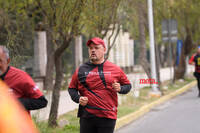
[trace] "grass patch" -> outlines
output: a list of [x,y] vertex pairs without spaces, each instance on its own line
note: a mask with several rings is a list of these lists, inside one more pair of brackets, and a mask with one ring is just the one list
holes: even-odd
[[[120,118],[135,111],[136,111],[143,106],[150,103],[154,101],[159,98],[152,98],[148,96],[150,89],[150,87],[145,87],[140,90],[140,97],[137,98],[133,97],[133,93],[131,91],[129,94],[122,96],[122,102],[120,106],[119,104],[118,111],[118,118]],[[76,110],[69,112],[59,117],[58,121],[63,120],[68,120],[69,122],[69,124],[62,128],[58,127],[54,128],[51,128],[47,126],[47,122],[38,122],[35,120],[36,125],[41,133],[79,133],[79,127],[80,129],[79,123],[79,119],[75,116],[77,116],[77,110]],[[180,81],[176,81],[175,84],[169,84],[172,82],[168,81],[162,83],[161,87],[161,91],[162,91],[164,95],[168,94],[182,87],[192,81],[196,79],[192,78],[186,78],[185,80],[184,78],[184,82]],[[166,87],[164,86],[167,86],[167,90]],[[165,87],[165,90],[164,88]]]
[[78,120],[76,116],[77,110],[75,110],[70,112],[69,112],[59,117],[58,121],[61,120],[68,120],[69,122],[69,124],[61,128],[62,127],[58,127],[54,128],[48,127],[48,125],[46,121],[40,122],[39,122],[35,120],[34,120],[38,129],[39,129],[40,133],[79,133],[79,127],[80,129],[79,122],[79,118]]
[[119,106],[118,109],[118,118],[119,118],[126,115],[139,109],[139,105],[138,107],[129,106],[121,105],[123,106]]
[[141,89],[140,92],[140,96],[137,98],[133,97],[133,93],[130,93],[125,96],[122,96],[127,98],[123,99],[122,103],[123,104],[119,105],[118,110],[118,118],[120,118],[126,115],[136,111],[141,107],[156,100],[157,99],[159,98],[153,98],[149,97],[148,93],[149,94],[150,87],[145,87]]
[[[191,82],[195,80],[195,78],[193,77],[189,78],[185,78],[184,80],[179,80],[175,81],[174,85],[173,83],[172,85],[170,81],[168,81],[164,82],[161,86],[161,91],[162,91],[164,95],[168,94],[182,87]],[[163,88],[166,86],[169,88],[167,90]]]

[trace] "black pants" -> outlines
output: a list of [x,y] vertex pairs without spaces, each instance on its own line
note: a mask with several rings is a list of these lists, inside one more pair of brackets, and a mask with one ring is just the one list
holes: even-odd
[[80,120],[80,133],[112,133],[114,132],[114,128],[115,126],[116,120],[105,118],[96,117],[86,118],[81,117]]
[[198,85],[199,92],[200,94],[200,73],[194,72],[194,76],[196,77]]

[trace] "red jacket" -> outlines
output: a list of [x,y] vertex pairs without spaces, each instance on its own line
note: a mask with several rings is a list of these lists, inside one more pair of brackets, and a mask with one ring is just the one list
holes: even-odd
[[117,66],[108,61],[105,61],[104,63],[97,65],[88,62],[80,66],[75,72],[72,77],[71,84],[70,82],[69,88],[69,92],[71,96],[72,100],[73,100],[78,103],[79,101],[80,96],[84,96],[88,97],[88,103],[85,107],[79,106],[79,117],[82,117],[82,112],[85,112],[82,110],[85,110],[90,113],[98,117],[104,117],[112,119],[117,119],[117,111],[118,101],[117,92],[112,88],[112,84],[115,80],[116,81],[121,84],[121,91],[118,93],[124,94],[128,93],[131,89],[131,85],[124,72]]
[[6,74],[3,80],[4,80],[5,83],[10,87],[10,91],[13,93],[16,98],[38,98],[42,96],[43,95],[41,91],[39,89],[35,84],[31,77],[28,74],[21,70],[13,67],[10,67],[9,71]]
[[192,64],[193,61],[195,64],[195,72],[200,73],[200,55],[198,54],[193,54],[189,61],[189,64]]
[[31,110],[39,109],[44,107],[47,105],[47,101],[43,95],[43,94],[36,85],[35,83],[29,75],[25,72],[21,70],[14,67],[9,66],[4,74],[0,76],[0,80],[1,79],[7,84],[10,89],[11,94],[19,100],[24,106],[28,111]]

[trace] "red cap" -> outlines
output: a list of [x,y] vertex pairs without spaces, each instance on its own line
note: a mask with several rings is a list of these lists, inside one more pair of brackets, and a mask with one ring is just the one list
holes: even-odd
[[101,45],[105,48],[106,48],[105,45],[104,41],[100,38],[96,37],[93,38],[87,41],[87,46],[88,46],[92,43],[93,43],[97,45]]

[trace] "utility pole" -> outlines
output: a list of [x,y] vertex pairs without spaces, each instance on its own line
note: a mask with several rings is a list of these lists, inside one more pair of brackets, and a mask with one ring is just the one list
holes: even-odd
[[[157,82],[158,80],[157,81],[156,70],[155,54],[155,50],[154,35],[154,31],[153,16],[152,4],[152,0],[148,0],[148,14],[149,24],[149,28],[150,44],[150,55],[151,59],[150,57],[151,65],[151,78]],[[150,92],[150,96],[155,97],[160,97],[161,95],[161,93],[159,89],[158,88],[158,84],[154,83],[152,85],[152,91]]]

